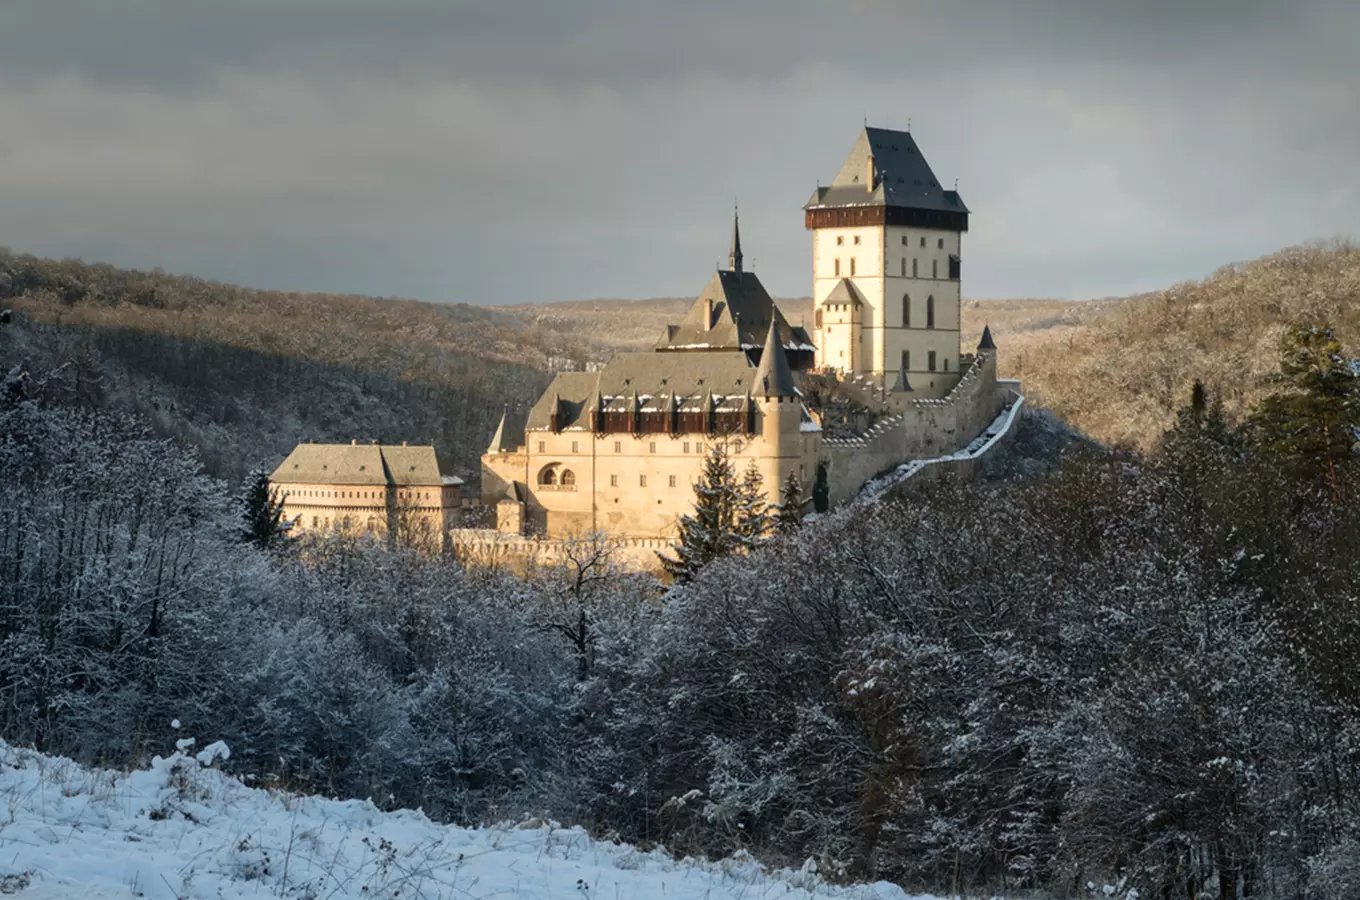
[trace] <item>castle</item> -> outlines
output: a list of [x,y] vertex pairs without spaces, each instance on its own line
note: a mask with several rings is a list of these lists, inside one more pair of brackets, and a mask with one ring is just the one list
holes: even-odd
[[667,326],[652,352],[619,353],[596,372],[560,372],[521,423],[503,417],[482,460],[482,504],[496,510],[496,529],[504,534],[556,538],[595,533],[643,542],[673,540],[680,516],[690,511],[705,456],[717,442],[724,446],[738,474],[754,465],[773,501],[789,475],[797,476],[806,505],[817,486],[833,506],[852,498],[869,479],[908,461],[959,453],[984,432],[1014,397],[1014,383],[996,381],[995,346],[988,330],[974,355],[960,352],[961,246],[970,213],[956,190],[943,190],[909,132],[865,127],[830,185],[818,187],[804,207],[806,228],[812,232],[814,326],[811,334],[789,322],[752,271],[745,271],[738,222],[734,216],[727,269],[715,272],[681,323]]

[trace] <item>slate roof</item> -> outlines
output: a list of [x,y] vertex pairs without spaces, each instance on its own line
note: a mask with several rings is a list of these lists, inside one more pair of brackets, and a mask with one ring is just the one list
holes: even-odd
[[549,430],[554,412],[558,415],[560,429],[590,428],[589,413],[599,403],[605,412],[665,410],[673,403],[682,411],[704,409],[707,402],[724,411],[746,409],[747,395],[755,390],[756,369],[752,367],[745,352],[733,350],[702,353],[680,353],[666,354],[643,352],[618,353],[596,373],[560,372],[528,414],[526,430]]
[[[909,132],[865,127],[830,185],[817,188],[804,209],[853,206],[890,206],[958,213],[969,212],[957,191],[943,189]],[[869,181],[869,161],[873,162],[873,185]]]
[[510,420],[508,412],[504,412],[486,452],[491,454],[513,452],[524,443],[524,430],[522,424],[518,426]]
[[462,480],[450,474],[440,461],[432,445],[328,444],[302,443],[298,445],[270,476],[272,483],[310,484],[376,485],[387,486],[462,484]]
[[850,279],[842,278],[823,300],[820,305],[824,306],[839,305],[862,306],[864,301],[862,293]]
[[992,334],[991,334],[989,325],[984,325],[984,329],[978,345],[978,350],[995,350],[996,348]]
[[755,389],[761,396],[791,397],[799,395],[785,353],[781,351],[775,323],[770,325],[761,360],[754,377]]
[[[765,337],[772,321],[777,324],[781,342],[788,349],[813,349],[810,337],[804,328],[790,325],[754,273],[739,271],[719,271],[714,274],[685,317],[678,325],[668,325],[655,348],[660,351],[687,349],[718,350],[754,349],[763,346]],[[712,320],[706,322],[710,301],[712,306]]]

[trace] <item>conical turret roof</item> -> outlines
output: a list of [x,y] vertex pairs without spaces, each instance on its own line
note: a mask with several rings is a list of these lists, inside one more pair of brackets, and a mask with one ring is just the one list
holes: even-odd
[[764,396],[797,396],[798,394],[786,356],[778,335],[777,323],[771,323],[755,378],[755,389]]
[[995,350],[996,348],[990,329],[989,325],[985,325],[982,335],[977,348],[979,350]]

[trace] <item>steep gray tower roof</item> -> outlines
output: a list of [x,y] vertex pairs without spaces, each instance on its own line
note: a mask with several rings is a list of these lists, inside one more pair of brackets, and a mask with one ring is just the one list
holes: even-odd
[[985,325],[979,344],[977,349],[981,351],[986,350],[995,350],[996,346],[990,331],[989,325]]
[[739,230],[738,212],[734,206],[734,216],[730,251],[729,254],[729,270],[738,273],[742,272],[743,256],[741,249]]
[[524,440],[524,429],[508,422],[508,410],[505,410],[502,416],[486,452],[492,454],[512,452],[522,445]]
[[[830,185],[817,188],[805,206],[808,228],[843,223],[816,214],[839,210],[854,210],[853,224],[881,223],[968,231],[968,211],[957,191],[943,188],[909,132],[865,127]],[[871,210],[883,210],[871,215]]]
[[787,359],[779,338],[777,323],[771,322],[759,365],[756,371],[754,387],[763,396],[793,397],[798,395]]

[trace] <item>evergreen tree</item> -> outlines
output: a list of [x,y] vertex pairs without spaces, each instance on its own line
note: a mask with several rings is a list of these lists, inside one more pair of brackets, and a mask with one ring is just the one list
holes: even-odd
[[818,462],[812,493],[812,498],[815,512],[824,513],[829,510],[829,485],[827,469],[824,462]]
[[775,518],[775,529],[782,534],[789,534],[796,531],[801,521],[802,495],[802,485],[795,473],[790,472],[781,488],[780,503]]
[[1281,342],[1281,370],[1270,379],[1282,389],[1262,400],[1250,417],[1247,430],[1254,445],[1266,454],[1294,464],[1306,475],[1322,475],[1336,493],[1338,482],[1337,464],[1351,455],[1360,423],[1360,380],[1352,360],[1348,359],[1330,326],[1291,325]]
[[744,472],[741,482],[735,487],[734,528],[737,544],[742,550],[749,553],[768,537],[774,526],[774,522],[767,496],[763,489],[763,479],[753,459]]
[[674,549],[674,558],[658,553],[664,569],[675,581],[684,582],[692,580],[700,569],[716,558],[729,554],[738,544],[735,526],[737,491],[734,472],[725,446],[719,443],[714,445],[705,462],[704,471],[695,486],[694,514],[682,516],[679,529],[679,540]]
[[277,544],[286,531],[282,522],[283,504],[270,484],[268,473],[262,469],[256,469],[248,476],[246,489],[242,498],[244,526],[241,533],[243,542],[250,543],[261,549],[268,549]]

